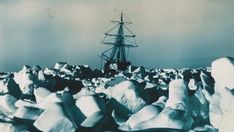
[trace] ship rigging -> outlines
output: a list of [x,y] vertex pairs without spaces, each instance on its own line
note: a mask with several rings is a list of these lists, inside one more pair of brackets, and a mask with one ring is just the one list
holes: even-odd
[[104,59],[105,63],[105,71],[108,71],[110,67],[108,67],[112,64],[116,64],[118,70],[124,70],[131,64],[128,60],[129,48],[131,48],[138,47],[138,46],[135,39],[136,35],[125,25],[132,24],[132,22],[128,22],[124,21],[124,16],[125,16],[121,11],[120,20],[112,20],[111,22],[115,23],[116,25],[111,29],[105,33],[105,36],[101,42],[103,44],[112,46],[111,48],[103,52],[100,57],[102,58],[101,63],[102,63]]

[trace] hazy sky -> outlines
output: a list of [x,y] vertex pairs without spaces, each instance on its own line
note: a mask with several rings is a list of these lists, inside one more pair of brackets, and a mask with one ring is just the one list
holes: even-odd
[[209,66],[212,60],[222,56],[234,56],[234,1],[230,0],[134,0],[39,0],[0,0],[0,71],[16,71],[21,69],[24,64],[32,65],[39,65],[43,67],[52,67],[56,62],[60,61],[67,62],[71,64],[87,64],[94,68],[100,67],[100,58],[96,56],[110,47],[100,44],[105,32],[114,26],[109,20],[116,17],[122,10],[133,23],[129,28],[137,35],[136,40],[139,46],[138,48],[134,48],[130,52],[129,60],[136,65],[142,65],[151,68],[162,67],[166,68],[171,67],[192,67]]

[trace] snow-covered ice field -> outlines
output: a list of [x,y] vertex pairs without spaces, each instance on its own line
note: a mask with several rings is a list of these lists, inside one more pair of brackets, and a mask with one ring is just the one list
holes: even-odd
[[234,95],[233,91],[234,85],[234,59],[229,57],[224,57],[213,61],[210,67],[202,69],[191,69],[187,68],[179,69],[146,69],[143,67],[129,66],[126,71],[118,71],[114,67],[110,73],[104,73],[103,70],[94,70],[86,65],[71,65],[64,63],[56,63],[53,68],[45,68],[43,69],[38,66],[24,66],[19,72],[4,72],[0,73],[0,129],[6,132],[33,131],[57,132],[88,131],[174,131],[205,132],[232,132],[234,129]]

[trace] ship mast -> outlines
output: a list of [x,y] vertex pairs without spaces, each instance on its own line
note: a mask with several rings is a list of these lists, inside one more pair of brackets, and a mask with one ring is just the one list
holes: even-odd
[[137,47],[135,39],[136,35],[125,25],[130,24],[132,23],[130,22],[126,22],[122,19],[124,19],[124,16],[122,12],[121,11],[120,20],[118,21],[112,21],[113,23],[117,23],[116,26],[107,32],[106,31],[104,39],[100,42],[103,44],[110,45],[113,47],[109,49],[102,53],[101,58],[105,60],[108,64],[116,63],[118,65],[118,69],[123,70],[131,63],[128,61],[127,60],[127,56],[126,49],[134,47]]

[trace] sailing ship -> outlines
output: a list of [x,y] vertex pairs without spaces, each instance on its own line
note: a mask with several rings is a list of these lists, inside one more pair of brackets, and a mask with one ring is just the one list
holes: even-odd
[[111,47],[111,48],[103,52],[100,57],[101,57],[102,61],[101,63],[102,63],[104,59],[105,63],[104,68],[104,71],[108,72],[110,69],[110,65],[115,64],[117,65],[117,70],[126,70],[126,69],[131,63],[129,60],[128,62],[129,48],[139,47],[138,46],[135,39],[136,35],[125,25],[132,24],[132,22],[123,21],[126,16],[121,12],[120,16],[120,20],[112,20],[111,22],[115,23],[116,25],[111,29],[105,33],[105,36],[101,42],[103,44],[112,46]]

